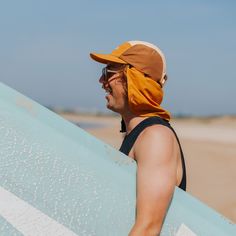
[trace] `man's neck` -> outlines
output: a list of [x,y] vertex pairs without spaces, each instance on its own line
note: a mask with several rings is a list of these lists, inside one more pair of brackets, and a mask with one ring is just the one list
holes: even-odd
[[121,117],[123,118],[123,119],[125,123],[126,127],[126,134],[128,134],[142,121],[148,117],[142,117],[131,115],[126,115]]

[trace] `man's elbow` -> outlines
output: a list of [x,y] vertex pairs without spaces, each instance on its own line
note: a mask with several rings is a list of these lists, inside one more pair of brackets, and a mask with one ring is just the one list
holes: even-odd
[[155,220],[157,221],[151,220],[147,221],[144,221],[140,224],[135,224],[131,232],[133,231],[134,234],[130,234],[129,236],[136,235],[155,236],[156,236],[160,234],[162,226],[162,221],[160,220]]
[[151,236],[156,236],[160,234],[161,230],[162,222],[149,222],[149,224],[147,224],[145,228],[145,232],[144,235]]

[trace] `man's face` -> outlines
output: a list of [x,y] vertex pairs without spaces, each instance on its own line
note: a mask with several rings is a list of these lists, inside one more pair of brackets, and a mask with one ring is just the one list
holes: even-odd
[[124,73],[125,65],[119,64],[115,63],[117,64],[109,64],[103,69],[103,73],[99,80],[100,83],[102,83],[102,88],[106,91],[106,95],[107,105],[106,103],[107,108],[115,112],[122,113],[127,105],[127,93],[124,87],[126,82],[124,79]]

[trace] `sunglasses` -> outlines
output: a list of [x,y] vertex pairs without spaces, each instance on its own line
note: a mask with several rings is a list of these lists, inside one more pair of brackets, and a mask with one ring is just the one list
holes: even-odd
[[124,68],[122,69],[116,70],[112,70],[107,67],[104,67],[102,70],[102,77],[104,82],[107,82],[109,78],[113,76],[113,75],[118,73],[123,72]]

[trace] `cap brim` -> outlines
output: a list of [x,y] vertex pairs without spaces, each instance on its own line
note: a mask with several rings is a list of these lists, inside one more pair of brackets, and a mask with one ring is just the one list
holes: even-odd
[[94,60],[101,63],[106,64],[108,64],[112,62],[114,63],[127,64],[124,60],[121,59],[110,54],[104,54],[90,53],[90,57]]

